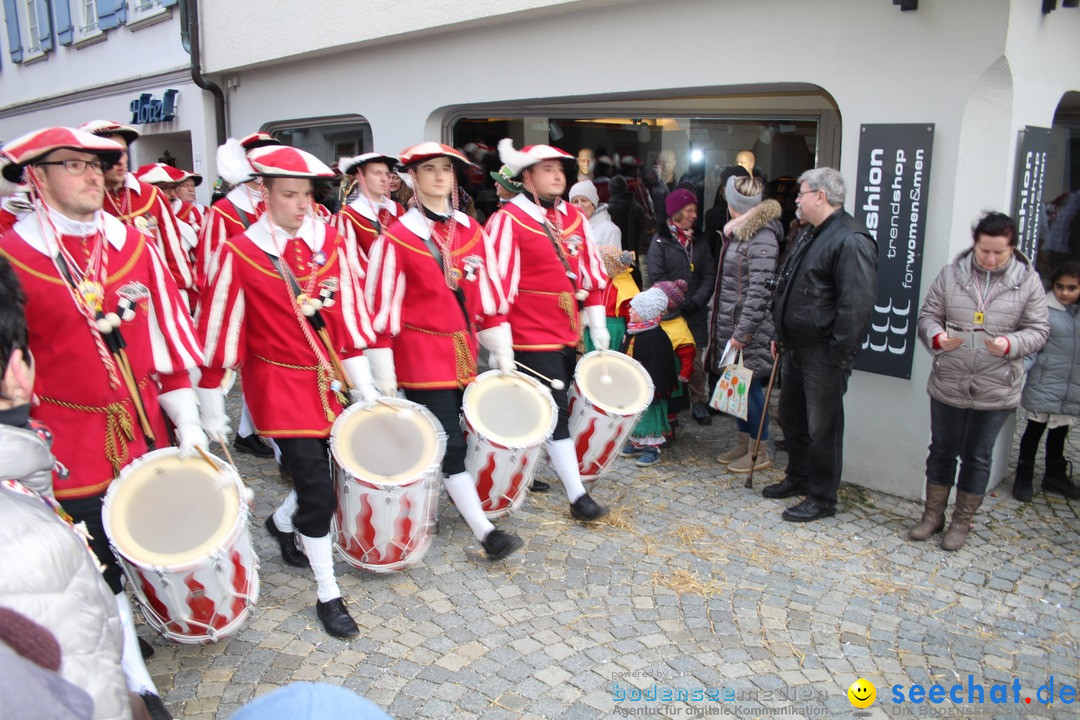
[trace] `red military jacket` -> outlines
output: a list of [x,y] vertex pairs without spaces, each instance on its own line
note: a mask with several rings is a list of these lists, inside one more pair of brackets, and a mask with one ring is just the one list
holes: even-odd
[[366,196],[362,196],[345,206],[336,214],[331,222],[346,239],[357,244],[361,267],[366,269],[371,248],[379,234],[390,226],[399,217],[404,213],[403,207],[395,201],[388,198],[385,203],[376,207]]
[[[26,216],[0,238],[0,253],[16,270],[27,298],[26,310],[30,347],[35,359],[36,375],[35,392],[41,402],[31,412],[55,433],[54,454],[70,471],[69,477],[55,481],[55,493],[59,500],[102,495],[120,468],[147,451],[134,406],[124,383],[115,384],[94,340],[94,334],[53,260],[57,243],[51,231],[44,231],[36,214]],[[121,296],[134,299],[135,318],[121,324],[125,350],[159,448],[168,444],[162,413],[156,399],[160,390],[165,392],[190,386],[188,371],[202,364],[202,353],[191,321],[177,287],[156,245],[143,235],[106,214],[98,213],[98,221],[72,233],[80,224],[55,218],[62,241],[78,264],[84,262],[85,231],[104,227],[107,275],[103,297],[103,311],[116,311]]]
[[505,322],[507,306],[495,265],[494,247],[486,234],[475,220],[459,211],[454,216],[456,223],[450,250],[451,271],[463,292],[468,321],[455,292],[448,287],[443,271],[425,242],[433,230],[445,239],[450,222],[433,223],[418,208],[412,208],[386,230],[372,246],[365,283],[365,292],[380,347],[393,347],[397,378],[401,387],[415,389],[442,389],[463,387],[475,378],[477,347],[474,332]]
[[[498,270],[510,308],[508,318],[512,328],[514,349],[524,351],[547,351],[576,346],[580,333],[580,317],[577,296],[580,291],[585,297],[584,305],[604,305],[602,293],[608,282],[588,220],[575,206],[560,201],[557,208],[540,208],[523,193],[506,202],[488,221],[486,230],[495,245]],[[574,278],[569,278],[549,235],[554,236]],[[547,223],[555,227],[544,230]]]
[[228,239],[218,252],[215,275],[203,293],[197,325],[207,358],[199,385],[207,389],[219,386],[227,369],[241,367],[244,396],[259,434],[271,437],[328,437],[334,420],[343,409],[331,387],[333,369],[324,346],[299,313],[293,291],[275,268],[270,255],[286,263],[310,298],[319,296],[323,288],[335,288],[334,304],[321,310],[331,344],[342,359],[358,355],[375,340],[353,254],[339,233],[319,219],[308,217],[294,238],[272,224],[266,213],[247,230]]
[[127,225],[134,228],[155,243],[165,259],[178,287],[183,291],[194,286],[194,279],[186,249],[183,244],[179,227],[168,200],[155,186],[140,181],[129,172],[124,184],[117,193],[106,192],[103,209]]

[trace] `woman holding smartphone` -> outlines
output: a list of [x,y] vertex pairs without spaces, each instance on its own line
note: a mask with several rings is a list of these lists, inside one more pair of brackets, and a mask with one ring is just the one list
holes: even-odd
[[973,246],[961,252],[935,279],[919,312],[918,336],[934,357],[928,387],[931,403],[931,441],[926,467],[926,501],[921,521],[908,532],[911,540],[926,540],[944,528],[947,502],[955,479],[957,491],[952,519],[941,545],[944,550],[957,550],[964,545],[989,481],[993,446],[1004,421],[1019,403],[1024,378],[1023,357],[1041,349],[1049,334],[1046,300],[1041,281],[1028,259],[1017,249],[1018,234],[1015,222],[1007,215],[989,211],[973,226]]

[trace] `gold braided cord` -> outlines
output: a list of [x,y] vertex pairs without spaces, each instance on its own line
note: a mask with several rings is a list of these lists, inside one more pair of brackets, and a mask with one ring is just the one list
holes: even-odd
[[578,331],[579,319],[576,297],[568,291],[547,291],[531,290],[520,288],[519,293],[532,294],[557,298],[558,307],[566,313],[572,329]]
[[106,414],[105,456],[114,470],[114,475],[118,475],[122,467],[127,464],[129,456],[129,444],[135,440],[133,421],[125,405],[125,401],[113,402],[106,406],[95,406],[73,403],[43,396],[38,396],[42,402],[81,412]]
[[[270,365],[287,369],[311,372],[315,372],[320,401],[323,410],[327,421],[332,422],[337,418],[336,413],[331,409],[327,400],[327,394],[331,392],[331,381],[330,374],[323,365],[309,366],[292,364],[275,361],[253,352],[254,357],[260,361]],[[339,404],[342,399],[339,397]]]
[[451,339],[454,347],[456,380],[459,386],[464,387],[476,377],[477,365],[468,343],[468,335],[465,331],[445,332],[435,331],[407,324],[403,324],[406,329],[428,335],[439,337],[447,337]]

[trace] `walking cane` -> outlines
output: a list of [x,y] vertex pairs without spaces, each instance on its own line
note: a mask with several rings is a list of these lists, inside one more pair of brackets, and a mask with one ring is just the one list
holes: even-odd
[[764,405],[758,431],[753,450],[749,472],[743,487],[749,488],[753,488],[753,477],[760,448],[761,440],[767,418],[770,399],[777,371],[779,364],[780,354],[779,349],[775,356],[766,393],[764,400]]

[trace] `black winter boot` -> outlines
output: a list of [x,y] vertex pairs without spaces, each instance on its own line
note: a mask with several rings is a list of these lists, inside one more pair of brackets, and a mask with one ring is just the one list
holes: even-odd
[[1048,457],[1046,470],[1043,480],[1042,487],[1043,491],[1062,495],[1071,499],[1080,499],[1080,487],[1072,481],[1071,464],[1063,459],[1056,459],[1052,460]]
[[1034,470],[1034,461],[1020,458],[1017,463],[1012,492],[1013,497],[1019,501],[1026,503],[1031,502],[1033,495],[1032,483]]

